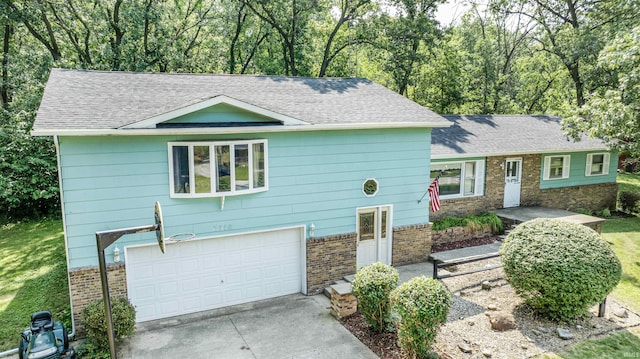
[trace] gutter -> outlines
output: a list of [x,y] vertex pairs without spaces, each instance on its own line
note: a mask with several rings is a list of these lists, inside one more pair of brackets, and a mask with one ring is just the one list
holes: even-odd
[[261,126],[234,127],[178,128],[167,129],[149,128],[127,129],[123,128],[113,129],[35,129],[31,132],[31,136],[123,136],[130,135],[134,136],[173,135],[195,135],[265,133],[322,131],[345,130],[395,129],[408,128],[443,128],[450,127],[453,123],[446,121],[440,121],[436,122],[424,122],[420,123],[414,122],[378,123],[338,124],[308,125],[294,125],[269,127]]
[[596,147],[592,148],[572,149],[566,149],[556,148],[540,150],[530,151],[525,149],[517,151],[490,153],[470,153],[448,154],[431,154],[431,160],[439,160],[456,159],[480,157],[514,156],[519,156],[533,154],[545,154],[549,155],[557,153],[567,153],[584,152],[603,151],[613,153],[616,151],[612,151],[606,147]]

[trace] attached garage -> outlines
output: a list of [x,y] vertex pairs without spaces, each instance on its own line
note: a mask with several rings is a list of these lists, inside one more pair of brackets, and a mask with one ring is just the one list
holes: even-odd
[[162,254],[157,245],[134,246],[125,248],[127,285],[128,295],[137,311],[137,321],[141,322],[218,308],[296,293],[303,292],[305,287],[305,264],[304,227],[291,228],[173,243],[167,244],[166,253]]

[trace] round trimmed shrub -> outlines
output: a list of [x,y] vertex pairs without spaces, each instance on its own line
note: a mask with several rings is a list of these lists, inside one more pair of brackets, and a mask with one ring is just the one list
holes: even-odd
[[[88,340],[96,346],[100,350],[109,350],[106,319],[104,302],[102,299],[90,303],[82,312],[84,322],[86,327]],[[117,340],[128,336],[132,334],[135,328],[135,319],[136,315],[134,306],[129,301],[126,297],[120,297],[116,298],[111,298],[112,317],[114,329],[114,335]]]
[[391,292],[397,285],[399,279],[399,275],[396,269],[382,263],[378,262],[373,264],[362,267],[356,274],[352,284],[353,294],[358,301],[358,310],[364,317],[367,323],[371,326],[374,331],[382,332],[390,322],[389,317],[390,311],[389,296]]
[[505,239],[500,251],[503,267],[507,280],[526,303],[533,307],[537,312],[553,320],[560,321],[571,321],[587,313],[589,308],[603,300],[619,282],[621,275],[621,264],[609,245],[597,232],[585,226],[552,219],[536,219],[518,225]]
[[450,306],[450,293],[444,285],[437,280],[420,276],[412,279],[402,284],[391,293],[391,303],[393,312],[399,316],[397,323],[398,335],[398,344],[409,357],[416,357],[423,358],[428,357],[439,328],[445,322]]

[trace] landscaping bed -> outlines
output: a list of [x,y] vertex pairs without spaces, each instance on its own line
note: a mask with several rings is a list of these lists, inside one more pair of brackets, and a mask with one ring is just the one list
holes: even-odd
[[[447,318],[447,322],[441,329],[433,349],[442,358],[527,358],[534,357],[547,353],[557,353],[587,339],[597,338],[627,328],[640,326],[640,316],[610,296],[607,301],[607,309],[605,318],[597,318],[597,306],[591,309],[591,315],[572,324],[561,325],[536,316],[522,301],[505,281],[502,268],[488,271],[444,279],[443,282],[452,293],[451,309]],[[371,332],[360,314],[356,313],[342,321],[343,325],[380,357],[389,359],[404,358],[396,343],[396,336],[394,332],[379,334]],[[517,329],[502,331],[493,330],[489,319],[496,317],[498,312],[512,315]],[[500,259],[496,258],[482,263],[473,263],[459,266],[459,270],[465,270],[480,266],[497,264]],[[573,335],[573,339],[561,339],[557,332],[558,328],[566,329]],[[482,289],[482,283],[485,279],[489,281],[490,289]]]

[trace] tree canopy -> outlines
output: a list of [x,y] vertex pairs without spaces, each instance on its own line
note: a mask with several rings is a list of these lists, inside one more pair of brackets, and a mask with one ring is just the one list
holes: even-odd
[[471,6],[461,20],[445,26],[435,19],[436,10],[443,0],[170,0],[4,0],[0,2],[0,34],[2,42],[0,77],[0,204],[6,217],[39,214],[55,211],[58,200],[54,145],[50,139],[28,136],[51,67],[127,71],[254,74],[305,76],[367,77],[440,113],[527,114],[553,114],[568,117],[566,128],[573,137],[582,132],[602,138],[614,148],[638,154],[638,32],[640,5],[636,0],[490,0],[487,6]]

